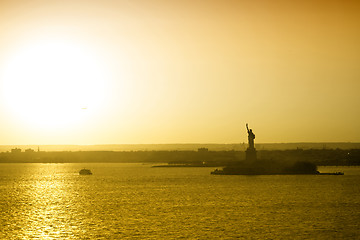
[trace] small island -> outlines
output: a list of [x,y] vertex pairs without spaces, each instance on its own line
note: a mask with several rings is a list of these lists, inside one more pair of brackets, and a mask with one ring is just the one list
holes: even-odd
[[289,175],[300,174],[323,175],[345,175],[341,172],[329,173],[321,173],[317,170],[317,166],[311,162],[303,161],[298,161],[292,164],[286,163],[282,161],[259,159],[257,159],[257,154],[254,143],[255,135],[252,130],[248,128],[248,124],[246,124],[246,127],[248,135],[248,147],[246,151],[246,158],[244,161],[234,162],[226,166],[222,170],[217,169],[211,172],[211,174],[220,175]]

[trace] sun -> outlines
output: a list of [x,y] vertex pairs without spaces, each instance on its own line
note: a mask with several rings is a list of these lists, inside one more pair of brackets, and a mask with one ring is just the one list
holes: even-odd
[[81,124],[89,118],[89,112],[95,113],[100,109],[106,94],[106,84],[105,73],[100,61],[87,49],[78,44],[66,41],[49,40],[30,44],[20,49],[10,57],[4,70],[1,89],[2,98],[3,103],[15,118],[28,126],[36,128],[68,128],[77,124]]

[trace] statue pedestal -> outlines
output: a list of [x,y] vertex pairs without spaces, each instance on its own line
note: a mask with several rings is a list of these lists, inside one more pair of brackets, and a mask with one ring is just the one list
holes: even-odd
[[249,161],[255,161],[257,158],[257,154],[255,153],[257,153],[255,148],[247,148],[246,153],[246,160]]

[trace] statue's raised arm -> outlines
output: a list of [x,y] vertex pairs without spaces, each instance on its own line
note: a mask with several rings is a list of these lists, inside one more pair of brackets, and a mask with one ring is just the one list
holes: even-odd
[[247,132],[249,133],[248,123],[246,123]]

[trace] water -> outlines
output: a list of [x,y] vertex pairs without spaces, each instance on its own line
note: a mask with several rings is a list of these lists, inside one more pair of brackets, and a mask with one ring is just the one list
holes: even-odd
[[[0,239],[180,239],[234,239],[238,238],[259,239],[360,239],[359,221],[360,217],[360,167],[322,167],[319,171],[345,171],[345,176],[316,176],[312,175],[296,176],[232,176],[210,175],[211,168],[152,168],[148,165],[115,163],[116,164],[0,164]],[[90,168],[95,175],[89,176],[79,176],[78,171],[84,167]]]

